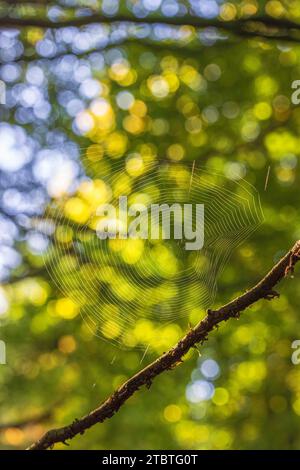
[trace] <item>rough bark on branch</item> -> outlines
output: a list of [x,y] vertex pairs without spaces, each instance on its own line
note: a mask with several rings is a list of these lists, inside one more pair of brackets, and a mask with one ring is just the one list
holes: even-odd
[[270,300],[278,296],[274,288],[279,281],[289,274],[293,273],[295,265],[300,259],[300,239],[293,247],[271,270],[258,284],[243,294],[220,308],[216,310],[209,310],[205,318],[201,321],[184,336],[174,347],[144,368],[132,377],[121,386],[105,401],[96,409],[87,415],[67,426],[49,431],[45,434],[36,442],[29,447],[29,450],[45,450],[50,447],[59,442],[65,442],[88,429],[94,425],[112,417],[127,400],[141,387],[145,385],[149,388],[154,378],[163,372],[172,369],[182,362],[183,356],[193,347],[198,343],[202,344],[207,339],[208,333],[212,331],[218,324],[231,318],[238,318],[245,309],[261,299],[266,299]]

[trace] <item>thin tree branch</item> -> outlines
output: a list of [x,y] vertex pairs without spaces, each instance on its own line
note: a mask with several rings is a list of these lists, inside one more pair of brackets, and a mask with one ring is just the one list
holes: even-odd
[[61,442],[65,443],[66,440],[71,439],[78,434],[82,434],[88,429],[94,425],[112,417],[129,398],[141,387],[145,385],[149,388],[154,378],[163,372],[174,368],[181,363],[184,355],[193,347],[198,343],[202,343],[207,339],[208,333],[212,331],[218,324],[231,318],[239,318],[241,312],[262,298],[270,300],[280,295],[274,289],[277,283],[289,274],[293,273],[295,264],[300,260],[300,239],[294,246],[270,271],[258,284],[238,297],[217,310],[208,310],[206,317],[193,328],[170,350],[140,371],[127,381],[96,409],[89,414],[67,426],[49,431],[36,442],[29,447],[29,450],[45,450],[50,447],[53,447],[55,443]]
[[65,399],[66,398],[60,398],[60,399],[54,402],[48,410],[44,411],[39,414],[34,415],[25,419],[17,421],[13,421],[5,423],[0,423],[0,433],[4,431],[9,428],[17,428],[21,429],[26,427],[29,426],[42,423],[49,420],[49,419],[53,417],[54,411],[56,407],[61,405]]
[[55,29],[63,27],[76,26],[78,27],[95,23],[102,23],[111,24],[115,23],[146,24],[164,24],[172,26],[181,26],[208,27],[214,27],[229,31],[235,31],[236,28],[240,28],[249,25],[254,25],[259,23],[268,27],[289,30],[300,30],[300,24],[287,19],[282,19],[269,16],[255,16],[228,21],[216,19],[207,19],[196,16],[189,15],[174,17],[169,17],[154,15],[150,15],[142,18],[131,15],[116,15],[112,17],[105,16],[101,14],[93,14],[55,21],[45,18],[31,17],[23,18],[7,16],[0,18],[0,25],[7,27],[19,27],[33,26],[45,28]]
[[79,27],[97,23],[106,24],[111,24],[120,23],[133,25],[136,24],[162,24],[172,26],[191,26],[197,28],[213,27],[231,33],[241,36],[252,37],[261,37],[267,39],[273,39],[299,42],[299,37],[294,37],[293,33],[300,30],[300,24],[286,19],[276,18],[268,16],[255,16],[229,21],[225,21],[217,19],[206,19],[195,16],[187,15],[180,17],[166,17],[154,15],[150,15],[144,18],[136,17],[132,15],[117,15],[113,17],[109,17],[99,14],[93,14],[88,16],[73,17],[56,21],[51,21],[50,19],[35,16],[22,18],[19,17],[7,16],[0,18],[0,27],[8,28],[23,27],[34,27],[54,29],[73,26]]
[[48,420],[52,417],[53,412],[50,410],[45,412],[40,415],[31,417],[20,421],[16,421],[0,424],[0,433],[10,428],[17,428],[22,429],[26,427],[44,422]]
[[[204,47],[203,44],[187,43],[174,42],[169,40],[159,41],[155,41],[144,38],[127,37],[123,40],[100,47],[97,47],[80,52],[72,50],[64,50],[52,56],[43,57],[37,54],[29,55],[24,54],[10,62],[15,63],[24,62],[26,63],[36,61],[51,61],[59,59],[72,54],[78,58],[83,58],[95,53],[105,53],[105,52],[115,48],[127,48],[133,45],[136,47],[143,49],[152,49],[161,53],[173,53],[185,57],[193,57],[199,59],[199,51]],[[236,41],[218,40],[218,47],[229,46],[237,45]],[[1,65],[6,62],[0,62]]]

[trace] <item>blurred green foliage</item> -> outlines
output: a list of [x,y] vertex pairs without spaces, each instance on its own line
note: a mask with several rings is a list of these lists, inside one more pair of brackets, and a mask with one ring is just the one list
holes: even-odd
[[[73,233],[63,226],[67,219],[79,226],[88,222],[94,203],[104,200],[113,165],[123,165],[123,171],[113,189],[115,196],[128,188],[128,194],[134,194],[132,186],[141,159],[155,164],[169,162],[169,172],[189,171],[194,160],[199,167],[250,183],[259,192],[266,221],[247,241],[236,249],[217,282],[218,289],[215,305],[220,305],[254,284],[300,236],[299,207],[299,140],[300,108],[291,103],[292,83],[300,74],[300,50],[298,44],[232,37],[211,42],[203,40],[194,27],[179,27],[183,39],[160,39],[159,30],[147,41],[147,35],[113,46],[96,53],[59,51],[61,37],[57,32],[33,27],[23,28],[18,38],[27,58],[15,59],[20,69],[19,83],[25,83],[32,63],[42,71],[44,80],[41,85],[51,106],[50,118],[41,124],[38,117],[25,120],[13,105],[4,116],[8,124],[23,127],[28,135],[40,136],[41,147],[51,148],[43,139],[58,131],[64,134],[63,147],[70,141],[76,144],[80,166],[79,185],[75,192],[65,188],[65,180],[52,180],[45,189],[51,201],[45,204],[44,219],[49,221],[60,209],[64,221],[52,234],[46,256],[52,257],[53,242],[63,244],[66,257]],[[300,336],[298,319],[300,302],[299,275],[296,271],[294,278],[281,282],[279,300],[259,302],[237,320],[232,320],[213,333],[200,351],[192,350],[180,366],[155,380],[150,390],[140,390],[114,417],[71,441],[69,449],[298,449],[300,444],[300,368],[291,362],[291,343]],[[196,302],[191,305],[189,296],[182,297],[180,309],[190,309],[191,317],[173,321],[160,332],[145,338],[154,327],[148,318],[137,332],[134,345],[152,343],[147,354],[133,348],[121,350],[93,335],[81,316],[82,310],[69,291],[62,293],[44,265],[45,254],[34,252],[25,235],[14,242],[23,259],[0,289],[2,306],[0,338],[7,344],[7,365],[0,368],[1,424],[26,421],[51,409],[51,415],[45,421],[20,427],[10,426],[0,431],[1,448],[23,448],[48,428],[69,423],[95,407],[120,384],[180,338],[188,328],[188,322],[195,323],[205,313]],[[299,15],[293,2],[272,0],[267,2],[248,1],[219,4],[219,18],[226,20],[263,12],[276,17],[286,16],[296,21]],[[73,112],[61,94],[71,90],[74,95],[84,78],[73,84],[70,76],[80,69],[83,77],[85,68],[90,71],[90,80],[80,98],[84,106]],[[133,293],[128,281],[113,270],[108,281],[119,286],[126,301]],[[139,258],[139,244],[135,240],[121,261],[133,267]],[[44,39],[61,57],[35,57]],[[85,291],[84,267],[75,263],[73,271],[82,280],[77,289]],[[90,293],[90,302],[100,311],[103,307],[101,295]],[[205,371],[204,363],[219,367],[215,377]],[[109,37],[116,30],[106,25],[102,34]],[[89,258],[89,270],[95,260]]]

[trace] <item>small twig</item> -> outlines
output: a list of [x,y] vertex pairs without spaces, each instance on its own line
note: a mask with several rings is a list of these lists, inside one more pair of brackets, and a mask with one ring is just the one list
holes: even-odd
[[189,188],[189,193],[188,191],[189,195],[191,190],[193,179],[195,167],[195,159],[193,162],[190,181]]
[[266,191],[268,185],[270,173],[271,166],[269,165],[267,172],[266,178],[265,182],[264,191]]
[[113,356],[112,360],[110,364],[112,365],[115,361],[116,359],[116,355],[114,355],[114,358]]
[[142,363],[148,351],[150,344],[148,344],[146,348],[140,361],[140,365]]
[[49,420],[53,414],[52,410],[48,410],[50,411],[43,412],[42,414],[18,421],[14,421],[0,424],[0,432],[2,432],[10,428],[17,428],[22,429],[32,425],[38,424]]

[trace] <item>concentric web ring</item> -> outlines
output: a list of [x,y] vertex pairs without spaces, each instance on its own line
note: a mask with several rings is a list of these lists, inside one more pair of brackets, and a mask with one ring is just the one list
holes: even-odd
[[[57,200],[47,211],[55,225],[51,247],[45,258],[45,264],[52,279],[62,292],[77,304],[84,320],[94,334],[122,348],[145,348],[149,343],[149,324],[153,336],[158,336],[162,326],[176,322],[183,318],[189,321],[191,308],[196,307],[200,310],[205,310],[213,304],[217,287],[217,280],[234,250],[257,229],[264,219],[258,193],[252,186],[244,181],[231,180],[223,175],[210,172],[188,163],[158,162],[152,159],[136,156],[120,161],[104,161],[97,156],[97,146],[82,161],[87,176],[79,185],[74,195],[63,200]],[[129,204],[142,204],[150,208],[152,204],[193,204],[203,204],[205,216],[204,229],[204,247],[200,250],[186,251],[185,241],[172,238],[168,240],[138,239],[99,239],[96,229],[101,217],[96,214],[99,205],[108,203],[118,208],[120,196],[126,196]]]

